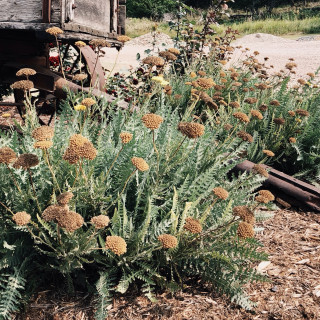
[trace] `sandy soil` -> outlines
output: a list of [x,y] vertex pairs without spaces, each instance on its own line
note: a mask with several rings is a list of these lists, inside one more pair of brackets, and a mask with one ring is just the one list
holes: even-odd
[[[254,51],[259,51],[260,55],[257,57],[262,63],[265,56],[269,58],[267,66],[274,65],[273,72],[277,72],[283,69],[289,58],[294,58],[298,66],[296,70],[296,78],[305,77],[307,72],[315,72],[320,66],[320,41],[302,41],[292,40],[274,36],[269,34],[258,33],[245,36],[236,40],[232,45],[235,46],[241,46],[250,48],[252,53]],[[137,52],[141,54],[141,58],[145,56],[144,50],[148,49],[152,49],[152,38],[150,34],[136,38],[126,44],[119,54],[118,61],[113,72],[127,72],[132,67],[136,67],[139,63],[136,59]],[[102,65],[111,71],[117,54],[117,49],[107,49],[105,57],[101,58]],[[173,42],[165,34],[159,34],[155,49],[163,50],[163,48],[172,46]],[[242,53],[242,49],[236,49],[231,63],[235,63],[240,58],[244,58],[244,54]],[[320,39],[318,36],[314,38]],[[162,45],[164,42],[165,46]]]

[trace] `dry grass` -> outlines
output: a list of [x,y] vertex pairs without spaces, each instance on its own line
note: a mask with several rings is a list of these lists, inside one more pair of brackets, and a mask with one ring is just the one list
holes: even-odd
[[[266,33],[276,35],[301,34],[309,34],[320,33],[320,19],[316,17],[299,20],[283,20],[271,19],[256,21],[250,21],[239,23],[226,24],[218,26],[212,26],[218,35],[222,35],[228,26],[229,27],[239,30],[240,34],[244,35],[254,33]],[[152,31],[152,27],[157,26],[157,30],[172,36],[176,34],[171,30],[166,22],[157,23],[148,19],[128,18],[126,22],[126,31],[127,35],[133,38]],[[199,21],[195,26],[197,30],[201,29],[201,25]]]

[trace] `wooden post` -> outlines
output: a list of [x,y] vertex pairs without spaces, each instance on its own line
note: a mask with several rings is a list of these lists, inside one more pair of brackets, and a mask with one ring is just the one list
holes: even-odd
[[43,0],[42,13],[42,22],[45,23],[50,23],[51,21],[51,0]]

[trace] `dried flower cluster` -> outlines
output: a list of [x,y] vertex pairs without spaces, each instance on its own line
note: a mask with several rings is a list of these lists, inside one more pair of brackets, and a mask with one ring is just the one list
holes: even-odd
[[251,113],[252,117],[256,118],[260,120],[264,119],[263,118],[263,116],[260,111],[256,110],[251,110]]
[[65,205],[69,204],[70,201],[73,197],[73,193],[71,192],[65,192],[61,194],[57,197],[57,200],[58,204],[62,206]]
[[213,87],[214,85],[215,87],[215,83],[212,78],[200,78],[196,80],[197,85],[202,88],[205,89],[209,89]]
[[147,57],[142,60],[143,64],[147,64],[147,65],[160,67],[164,66],[165,62],[161,57],[154,56],[150,56],[148,57]]
[[280,106],[280,102],[277,100],[272,100],[270,103],[270,105],[275,106]]
[[32,136],[35,140],[39,141],[50,140],[53,138],[54,134],[54,130],[52,127],[46,126],[42,126],[37,128],[32,131]]
[[21,81],[17,81],[12,84],[11,87],[13,89],[26,91],[30,90],[34,88],[34,83],[32,81],[28,80],[19,80]]
[[29,169],[29,168],[37,166],[39,164],[39,160],[37,156],[38,155],[26,153],[28,154],[23,154],[19,156],[15,162],[13,163],[13,167],[17,169],[21,168],[25,170]]
[[255,233],[254,232],[253,226],[251,224],[244,222],[240,222],[238,228],[237,233],[239,237],[244,239],[249,238],[253,238]]
[[259,192],[258,192],[260,196],[262,196],[270,201],[274,201],[275,199],[274,195],[268,190],[259,190]]
[[296,114],[297,114],[301,116],[307,117],[311,114],[306,110],[302,109],[297,109],[295,110]]
[[168,249],[175,248],[177,246],[178,242],[177,238],[175,236],[168,234],[163,234],[159,236],[158,235],[158,240],[159,240],[161,244],[164,249]]
[[166,59],[166,60],[171,61],[175,61],[177,59],[176,55],[175,55],[172,53],[168,51],[161,51],[160,53],[159,51],[159,56]]
[[46,126],[42,126],[37,128],[32,131],[32,137],[36,140],[37,140],[35,144],[34,145],[35,148],[43,149],[47,149],[51,147],[52,147],[53,144],[51,140],[53,138],[54,134],[54,130],[52,127]]
[[255,200],[259,203],[261,203],[266,204],[270,202],[270,200],[262,195],[259,195],[255,197]]
[[19,70],[18,70],[16,74],[16,76],[21,77],[21,76],[25,76],[27,79],[30,75],[31,76],[36,74],[36,71],[34,69],[28,68],[23,68]]
[[232,102],[230,102],[229,105],[230,107],[235,108],[240,108],[240,104],[238,102],[234,101]]
[[132,39],[130,37],[123,35],[121,35],[117,37],[117,40],[122,43],[124,43],[129,41]]
[[80,74],[77,74],[73,76],[73,80],[78,81],[83,81],[88,77],[87,74],[82,73],[78,73]]
[[24,211],[20,212],[18,212],[14,214],[12,218],[15,223],[20,226],[22,226],[26,225],[30,222],[31,218],[31,215]]
[[234,216],[238,216],[245,222],[253,225],[255,223],[255,219],[254,214],[247,206],[243,205],[244,206],[237,206],[233,208],[233,212]]
[[195,219],[191,217],[187,217],[186,220],[184,227],[184,229],[194,234],[203,232],[202,231],[202,227],[199,221],[200,220]]
[[90,98],[86,98],[82,100],[81,104],[87,107],[90,107],[96,103],[96,101],[94,99]]
[[112,251],[115,254],[119,256],[127,252],[127,245],[125,241],[122,237],[118,236],[107,236],[105,245],[106,249],[108,249]]
[[53,146],[53,142],[49,140],[46,140],[42,141],[38,141],[34,143],[34,148],[39,149],[46,150],[52,147]]
[[78,48],[85,47],[86,45],[86,43],[82,41],[76,41],[75,44]]
[[73,211],[68,211],[67,214],[64,215],[60,215],[56,217],[57,222],[60,227],[63,228],[69,232],[73,232],[82,227],[84,220],[82,216],[80,214]]
[[132,139],[133,135],[131,133],[127,132],[121,132],[120,134],[120,138],[123,144],[125,144],[129,143]]
[[13,162],[17,159],[17,156],[15,152],[9,147],[4,147],[0,148],[0,164],[6,164],[8,165]]
[[265,149],[261,151],[263,152],[263,153],[270,157],[274,157],[276,155],[270,150]]
[[237,112],[232,115],[239,120],[244,123],[249,123],[250,121],[249,117],[245,114],[241,112]]
[[111,47],[111,44],[107,41],[105,39],[101,39],[97,38],[99,39],[93,39],[88,43],[94,48],[99,48],[99,49],[103,47]]
[[180,54],[180,50],[176,48],[169,48],[167,51],[177,56],[178,55]]
[[109,217],[105,215],[100,215],[91,218],[91,222],[95,227],[97,229],[102,229],[108,226],[110,221]]
[[133,165],[140,171],[145,171],[149,170],[149,166],[143,158],[135,157],[134,156],[131,160]]
[[263,166],[259,164],[255,164],[252,169],[253,173],[256,173],[267,178],[269,177],[269,175],[267,171]]
[[249,104],[255,104],[257,102],[257,98],[251,97],[249,97],[247,98],[243,101]]
[[151,113],[147,114],[146,114],[142,117],[142,121],[146,127],[152,130],[158,129],[159,128],[161,123],[163,122],[163,118],[161,116]]
[[251,143],[253,142],[253,138],[252,135],[251,135],[248,133],[242,130],[238,132],[237,131],[237,136],[243,140],[243,141],[247,141],[247,142]]
[[192,122],[180,122],[178,126],[178,130],[184,135],[191,139],[194,139],[199,137],[203,135],[204,133],[204,129],[205,129],[204,125],[198,123]]
[[64,33],[63,30],[58,27],[53,27],[46,29],[46,32],[51,35],[56,36]]
[[50,222],[55,222],[62,228],[69,232],[73,232],[82,227],[84,220],[82,216],[74,211],[70,211],[68,204],[73,196],[72,192],[64,192],[57,197],[58,205],[51,205],[45,209],[42,213],[42,217],[45,221]]
[[58,217],[62,216],[63,215],[67,215],[69,211],[69,207],[66,205],[51,205],[45,209],[42,213],[42,217],[45,221],[50,222],[57,222]]
[[227,199],[229,195],[228,190],[227,192],[224,188],[220,187],[215,187],[213,190],[213,192],[215,195],[216,196],[220,199],[225,200]]
[[69,145],[65,152],[63,156],[63,159],[67,161],[71,164],[75,164],[76,163],[81,159],[94,160],[97,154],[97,150],[94,147],[92,143],[86,138],[79,134],[75,134],[70,137],[69,141]]
[[279,125],[281,125],[285,124],[285,119],[281,118],[275,118],[273,119],[274,123],[275,123]]

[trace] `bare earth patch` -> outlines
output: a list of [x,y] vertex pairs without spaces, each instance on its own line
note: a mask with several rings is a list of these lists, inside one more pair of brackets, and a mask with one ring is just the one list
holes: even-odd
[[[189,284],[184,292],[174,294],[162,293],[157,296],[158,302],[153,304],[133,290],[124,297],[117,296],[109,307],[109,319],[127,319],[134,320],[146,319],[187,320],[210,319],[225,320],[230,319],[281,320],[320,319],[320,215],[312,213],[301,213],[284,210],[275,211],[275,217],[257,225],[266,229],[256,237],[265,245],[264,249],[269,255],[269,261],[260,263],[258,268],[269,275],[270,282],[248,285],[248,292],[252,300],[257,302],[258,306],[251,312],[246,311],[229,302],[225,297],[219,297],[212,294],[209,289],[197,283]],[[57,320],[75,320],[93,319],[92,310],[88,301],[88,296],[83,295],[72,299],[55,295],[50,291],[40,293],[29,306],[27,313],[16,317],[15,319],[28,320],[52,319]]]
[[[274,65],[270,70],[270,74],[278,72],[284,68],[289,58],[293,58],[297,64],[296,73],[293,78],[307,78],[306,74],[309,72],[315,72],[320,66],[320,37],[314,36],[314,41],[300,41],[287,39],[269,34],[257,33],[242,37],[233,42],[232,46],[241,46],[244,48],[249,48],[251,55],[253,51],[259,51],[257,58],[260,62],[264,62],[264,56],[269,58],[267,65],[269,66]],[[151,34],[146,34],[127,42],[119,54],[117,63],[112,72],[122,72],[127,73],[130,68],[139,66],[139,62],[136,58],[138,52],[142,58],[145,56],[144,50],[148,49],[152,49],[153,38]],[[170,39],[167,35],[160,33],[156,35],[155,52],[161,51],[165,48],[172,47],[174,43]],[[108,49],[105,56],[101,60],[102,65],[109,70],[113,69],[114,62],[118,53],[116,49]],[[236,63],[239,58],[246,58],[241,49],[236,49],[231,60],[231,64]]]

